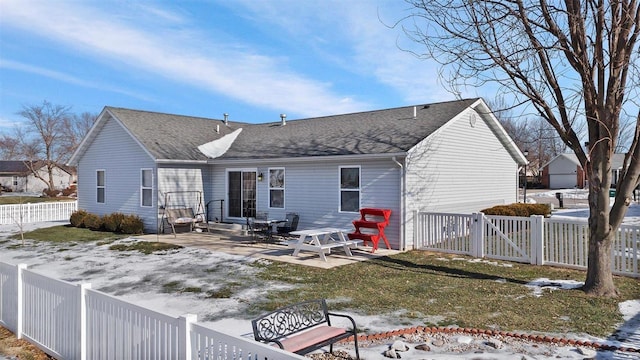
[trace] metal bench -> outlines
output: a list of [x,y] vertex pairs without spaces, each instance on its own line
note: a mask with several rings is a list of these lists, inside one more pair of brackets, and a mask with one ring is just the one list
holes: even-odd
[[[302,355],[329,345],[329,351],[333,354],[333,344],[341,340],[353,337],[356,355],[356,359],[359,359],[359,351],[357,341],[357,329],[354,319],[347,315],[328,312],[325,299],[318,299],[298,303],[281,308],[253,320],[252,324],[255,340],[266,343],[273,343],[285,350]],[[348,329],[332,326],[330,317],[340,317],[348,319],[352,325],[352,329]]]

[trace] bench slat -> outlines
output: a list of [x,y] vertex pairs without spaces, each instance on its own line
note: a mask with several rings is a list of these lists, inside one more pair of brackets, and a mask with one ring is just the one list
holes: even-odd
[[281,342],[285,350],[295,352],[314,346],[314,345],[344,334],[347,333],[345,329],[328,326],[320,326],[307,331],[299,333],[294,336],[281,340]]

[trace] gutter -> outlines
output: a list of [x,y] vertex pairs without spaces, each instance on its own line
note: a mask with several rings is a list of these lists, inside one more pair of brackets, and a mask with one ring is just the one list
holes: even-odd
[[376,159],[385,159],[390,156],[394,157],[399,156],[406,156],[406,152],[401,152],[397,153],[375,154],[363,154],[341,155],[315,156],[268,158],[261,158],[237,159],[210,159],[207,164],[250,164],[254,165],[258,162],[262,164],[267,163],[295,163],[315,161],[329,161],[333,160],[338,161],[359,160]]
[[405,232],[406,234],[405,203],[405,192],[406,184],[405,168],[403,164],[398,161],[396,156],[394,156],[390,159],[399,167],[401,179],[400,180],[400,191],[399,189],[400,197],[400,213],[399,215],[401,223],[400,224],[400,238],[399,245],[401,251],[406,251],[406,239]]

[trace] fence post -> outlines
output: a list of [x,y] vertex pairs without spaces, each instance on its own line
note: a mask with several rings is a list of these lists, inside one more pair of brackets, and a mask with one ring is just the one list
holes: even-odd
[[[413,236],[413,240],[412,249],[419,249],[422,245],[424,241],[423,236],[418,236],[422,234],[420,234],[420,228],[425,225],[420,223],[419,218],[418,219],[419,214],[418,210],[413,210],[413,230],[412,232]],[[420,238],[421,243],[419,244],[418,242]]]
[[484,213],[472,213],[473,224],[472,239],[474,256],[477,258],[484,258]]
[[179,317],[179,327],[178,332],[179,336],[178,353],[179,358],[187,360],[192,358],[191,349],[191,324],[196,323],[197,321],[197,314],[186,314]]
[[537,265],[544,265],[544,217],[540,215],[533,215],[530,217],[531,231],[531,251],[530,249],[531,255],[530,263]]
[[79,340],[78,355],[78,359],[82,360],[86,360],[87,356],[87,316],[86,297],[87,289],[91,289],[91,283],[82,283],[77,285],[78,290],[79,302]]
[[17,313],[17,317],[15,335],[17,339],[22,339],[23,323],[24,314],[23,303],[24,294],[23,291],[23,272],[29,265],[22,263],[16,266],[17,296],[17,307],[16,311]]

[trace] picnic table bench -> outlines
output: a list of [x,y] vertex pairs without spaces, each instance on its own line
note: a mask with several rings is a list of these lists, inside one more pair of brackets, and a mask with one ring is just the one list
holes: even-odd
[[[329,345],[329,351],[333,354],[333,344],[341,340],[353,337],[356,355],[356,359],[359,359],[359,351],[357,341],[357,329],[354,319],[348,315],[332,313],[328,311],[325,299],[317,299],[293,304],[276,310],[251,321],[256,342],[272,343],[285,350],[302,355]],[[339,317],[347,319],[351,322],[352,329],[332,326],[331,317]]]

